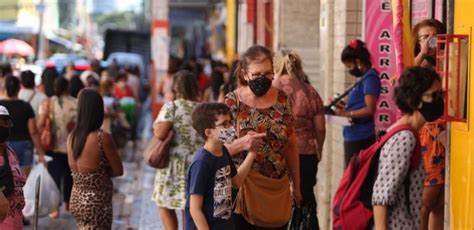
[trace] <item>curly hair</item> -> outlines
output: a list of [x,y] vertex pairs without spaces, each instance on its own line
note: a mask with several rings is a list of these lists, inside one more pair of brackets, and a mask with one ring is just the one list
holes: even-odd
[[441,81],[440,76],[433,70],[429,68],[419,67],[413,67],[406,70],[400,77],[398,86],[395,89],[394,97],[397,105],[402,112],[408,114],[413,114],[416,110],[417,106],[421,103],[422,97],[425,91],[431,87],[435,81]]
[[197,78],[193,73],[187,70],[182,70],[177,72],[174,76],[173,85],[173,90],[175,94],[177,99],[179,98],[196,101],[198,99],[199,95],[199,89],[198,85]]
[[193,112],[191,117],[192,121],[192,126],[201,137],[205,140],[207,140],[205,133],[205,129],[215,128],[215,124],[218,115],[231,115],[230,110],[225,104],[221,103],[203,103],[196,107]]

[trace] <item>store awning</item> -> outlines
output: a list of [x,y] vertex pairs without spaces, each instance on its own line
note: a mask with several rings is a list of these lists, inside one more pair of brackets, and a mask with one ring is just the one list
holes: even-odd
[[74,51],[78,51],[82,49],[82,45],[78,44],[66,39],[59,36],[53,33],[47,33],[46,36],[46,38],[52,42],[65,47],[66,48]]

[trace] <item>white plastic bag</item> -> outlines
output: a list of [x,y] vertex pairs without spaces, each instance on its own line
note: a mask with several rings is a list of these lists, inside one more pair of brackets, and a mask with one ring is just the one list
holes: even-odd
[[29,175],[23,188],[25,200],[25,206],[22,211],[24,216],[29,217],[34,215],[35,205],[35,191],[36,181],[38,177],[41,177],[40,185],[39,204],[39,210],[38,215],[39,217],[46,216],[58,208],[60,201],[60,192],[53,179],[43,164],[36,164],[32,169]]

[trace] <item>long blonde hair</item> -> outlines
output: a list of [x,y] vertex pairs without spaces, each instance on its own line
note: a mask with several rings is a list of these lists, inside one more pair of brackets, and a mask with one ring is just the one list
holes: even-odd
[[297,53],[292,50],[283,49],[278,52],[274,59],[274,70],[275,74],[279,76],[287,74],[292,77],[296,78],[302,82],[309,83],[309,81],[306,75],[303,70],[302,63],[301,59]]

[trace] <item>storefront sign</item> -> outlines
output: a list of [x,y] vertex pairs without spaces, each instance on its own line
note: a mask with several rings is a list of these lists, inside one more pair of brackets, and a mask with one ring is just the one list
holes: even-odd
[[435,11],[435,19],[439,20],[440,21],[444,21],[443,14],[444,8],[444,4],[443,0],[436,0],[435,3],[435,7],[434,5]]
[[431,18],[432,16],[432,0],[412,0],[411,3],[411,15],[412,25],[416,25],[419,22],[425,19]]
[[392,29],[392,12],[390,0],[366,0],[365,27],[365,40],[368,48],[371,54],[373,66],[379,73],[379,77],[381,81],[382,87],[381,94],[377,103],[377,110],[374,118],[377,133],[388,128],[392,124],[396,121],[398,109],[393,99],[393,88],[391,80],[396,72],[395,53],[395,49],[392,42],[394,37]]

